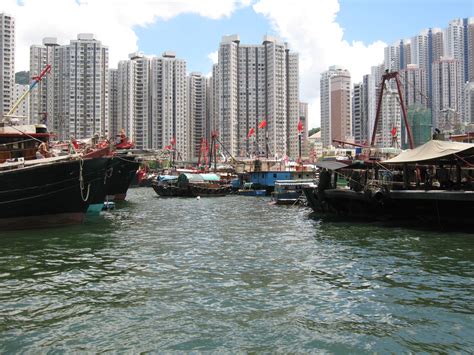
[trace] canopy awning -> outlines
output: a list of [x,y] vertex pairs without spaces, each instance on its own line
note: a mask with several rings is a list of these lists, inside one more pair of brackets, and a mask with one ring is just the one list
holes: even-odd
[[348,164],[339,161],[331,160],[327,160],[329,161],[324,161],[316,162],[315,164],[317,167],[324,168],[331,170],[335,170],[348,166]]
[[425,162],[432,160],[437,160],[448,157],[455,154],[464,157],[474,154],[474,144],[448,141],[435,140],[431,140],[426,143],[414,149],[404,151],[397,156],[388,160],[383,161],[382,163],[391,164]]

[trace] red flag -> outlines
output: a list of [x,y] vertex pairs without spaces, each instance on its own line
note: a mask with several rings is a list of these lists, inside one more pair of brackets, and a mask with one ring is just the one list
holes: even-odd
[[252,126],[252,129],[251,127],[248,134],[248,138],[249,138],[253,135],[255,134],[255,130]]
[[172,146],[171,145],[167,145],[167,147],[166,145],[164,149],[167,150],[171,150],[172,148]]
[[170,141],[170,143],[172,146],[176,144],[176,139],[174,136]]
[[299,120],[297,129],[300,134],[303,130],[303,124],[301,120]]
[[262,128],[266,127],[267,123],[268,122],[264,119],[258,124],[258,128],[262,129]]
[[392,137],[395,137],[397,134],[397,128],[395,127],[394,126],[391,130]]

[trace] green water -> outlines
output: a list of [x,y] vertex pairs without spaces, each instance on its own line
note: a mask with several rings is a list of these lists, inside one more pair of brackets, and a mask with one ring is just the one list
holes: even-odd
[[334,353],[474,352],[474,235],[448,234],[367,224],[324,221],[310,215],[309,209],[269,205],[269,199],[237,196],[203,199],[165,199],[157,197],[151,188],[131,189],[127,201],[114,211],[105,213],[80,226],[36,231],[0,232],[0,353],[77,352],[145,352],[150,351],[277,352],[292,353],[322,351]]

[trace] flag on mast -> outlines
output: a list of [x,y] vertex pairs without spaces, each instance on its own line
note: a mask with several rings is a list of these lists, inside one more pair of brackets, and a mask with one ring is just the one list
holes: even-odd
[[250,128],[247,138],[249,138],[253,135],[255,134],[255,130],[252,126],[252,128]]
[[301,118],[298,123],[298,125],[297,129],[300,134],[303,130],[303,124]]

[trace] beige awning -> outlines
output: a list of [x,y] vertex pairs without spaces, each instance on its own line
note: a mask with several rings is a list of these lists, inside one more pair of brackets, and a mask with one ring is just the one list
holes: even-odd
[[381,162],[387,164],[408,163],[425,162],[431,160],[437,160],[455,154],[463,157],[474,154],[474,144],[448,141],[435,140],[431,140],[426,143],[414,149],[411,149],[404,151],[397,156],[388,160]]

